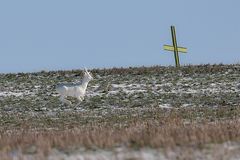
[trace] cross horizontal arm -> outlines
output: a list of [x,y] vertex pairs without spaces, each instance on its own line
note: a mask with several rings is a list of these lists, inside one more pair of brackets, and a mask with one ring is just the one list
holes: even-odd
[[[174,51],[174,47],[169,45],[165,45],[163,46],[164,50],[170,51]],[[187,53],[187,48],[183,47],[177,47],[178,52],[185,53]]]

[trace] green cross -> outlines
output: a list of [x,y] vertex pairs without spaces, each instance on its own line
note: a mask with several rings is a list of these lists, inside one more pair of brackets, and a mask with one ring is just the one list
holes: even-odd
[[175,27],[173,26],[171,26],[171,30],[172,38],[173,46],[167,45],[162,46],[164,47],[164,50],[170,51],[174,51],[174,55],[175,59],[176,67],[180,67],[179,57],[178,52],[187,53],[187,48],[182,47],[178,47],[177,44],[176,36]]

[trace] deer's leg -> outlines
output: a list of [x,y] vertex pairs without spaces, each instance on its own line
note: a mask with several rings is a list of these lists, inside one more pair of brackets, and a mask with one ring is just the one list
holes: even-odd
[[66,97],[62,96],[60,97],[60,101],[69,105],[72,105],[71,101],[70,101],[64,98]]
[[80,96],[77,98],[79,102],[81,102],[85,99],[84,98]]
[[84,100],[84,96],[81,96],[82,102]]
[[79,106],[80,104],[83,100],[83,98],[81,97],[77,97],[78,101],[79,101],[75,107]]

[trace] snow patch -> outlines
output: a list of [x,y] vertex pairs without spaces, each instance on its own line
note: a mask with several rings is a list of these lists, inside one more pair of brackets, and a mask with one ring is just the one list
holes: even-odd
[[5,91],[4,92],[0,92],[0,97],[5,97],[12,96],[19,97],[23,95],[25,93],[20,92],[16,93],[18,92],[14,92],[8,91],[9,92]]
[[162,104],[158,106],[161,108],[166,109],[172,109],[173,107],[169,104]]
[[27,95],[34,95],[34,93],[29,91],[22,92],[18,91],[20,92],[5,91],[2,91],[4,92],[0,92],[0,97],[8,97],[12,96],[17,97],[21,97]]

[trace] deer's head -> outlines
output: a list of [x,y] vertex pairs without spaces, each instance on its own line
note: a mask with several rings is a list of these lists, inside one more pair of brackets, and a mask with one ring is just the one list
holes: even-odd
[[90,80],[94,79],[93,78],[92,74],[90,72],[89,73],[85,67],[84,69],[84,77],[85,77]]

